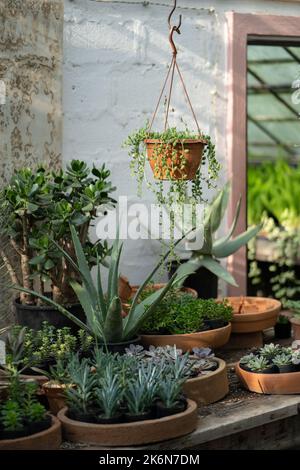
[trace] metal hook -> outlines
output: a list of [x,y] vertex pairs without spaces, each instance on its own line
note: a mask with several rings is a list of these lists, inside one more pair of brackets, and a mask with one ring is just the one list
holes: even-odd
[[174,32],[176,32],[179,34],[181,34],[180,29],[182,22],[182,16],[180,13],[179,18],[179,24],[176,26],[172,26],[171,23],[171,18],[176,9],[177,4],[177,0],[174,0],[174,5],[169,15],[168,20],[169,27],[170,31],[169,37],[169,41],[171,45],[173,51],[173,55],[176,56],[177,54],[177,49],[174,42],[173,37]]

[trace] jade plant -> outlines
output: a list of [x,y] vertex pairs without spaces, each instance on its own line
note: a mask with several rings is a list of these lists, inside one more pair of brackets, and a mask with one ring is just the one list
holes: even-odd
[[249,227],[246,231],[233,238],[232,237],[236,227],[240,212],[241,202],[241,197],[237,205],[232,224],[227,234],[219,239],[215,239],[215,234],[220,227],[228,205],[230,190],[230,183],[227,183],[223,189],[219,192],[213,201],[206,210],[204,218],[204,241],[201,248],[193,250],[190,259],[179,267],[177,271],[179,276],[181,272],[185,272],[188,267],[194,272],[203,267],[210,271],[219,278],[231,285],[237,286],[236,282],[233,276],[229,273],[227,269],[220,264],[219,259],[226,258],[238,251],[241,247],[246,245],[252,238],[256,236],[261,229],[261,225]]
[[119,266],[122,249],[122,245],[117,238],[112,247],[109,269],[107,293],[104,293],[102,282],[101,263],[98,257],[96,279],[93,279],[88,261],[75,228],[71,225],[70,229],[77,260],[77,262],[63,249],[59,247],[62,254],[78,275],[78,281],[71,280],[70,283],[85,313],[86,321],[82,322],[64,307],[38,292],[29,290],[19,286],[14,286],[15,289],[28,293],[39,298],[46,303],[53,306],[64,315],[95,338],[96,341],[106,344],[129,341],[136,337],[142,323],[148,318],[163,299],[169,290],[181,282],[184,274],[180,277],[175,273],[170,280],[164,287],[153,293],[141,302],[137,301],[155,274],[160,268],[168,254],[162,258],[138,289],[128,309],[128,313],[124,318],[121,300],[119,296]]
[[90,169],[84,161],[72,160],[65,170],[52,171],[40,166],[33,170],[24,168],[16,172],[8,185],[3,188],[0,195],[0,221],[1,225],[0,240],[0,255],[13,283],[17,283],[27,289],[20,293],[21,303],[32,305],[41,303],[42,299],[34,296],[28,291],[34,288],[44,295],[47,290],[54,301],[66,305],[74,302],[74,294],[69,284],[69,279],[76,279],[77,273],[72,266],[63,256],[58,247],[63,248],[71,257],[75,256],[72,241],[70,227],[75,229],[87,255],[89,266],[95,264],[97,258],[104,259],[108,251],[107,242],[91,244],[88,233],[91,222],[96,218],[99,206],[114,203],[111,194],[114,189],[109,181],[110,173],[105,167]]
[[[138,194],[141,195],[143,182],[146,181],[147,185],[155,194],[158,203],[169,207],[175,203],[185,203],[192,202],[199,203],[203,201],[203,181],[210,187],[211,187],[218,176],[220,165],[216,158],[215,151],[215,147],[211,140],[210,136],[202,134],[195,134],[187,129],[183,130],[179,130],[176,128],[169,128],[162,132],[153,132],[148,130],[148,126],[145,126],[129,136],[125,142],[125,146],[129,147],[130,164],[133,176],[136,178],[138,185]],[[188,151],[184,147],[185,140],[202,140],[206,142],[202,159],[202,166],[207,164],[207,175],[199,166],[189,193],[189,182],[183,177],[177,179],[173,179],[174,173],[183,173],[186,163],[186,155]],[[155,173],[159,171],[163,174],[165,179],[168,179],[170,183],[166,189],[161,179],[154,182],[147,181],[145,177],[145,168],[147,161],[147,155],[145,139],[157,139],[159,142],[155,145],[153,158],[155,163]],[[183,149],[178,153],[176,146]]]

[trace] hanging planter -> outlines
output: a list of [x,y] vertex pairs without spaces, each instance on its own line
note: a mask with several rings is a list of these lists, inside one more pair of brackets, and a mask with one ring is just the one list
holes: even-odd
[[[213,181],[217,179],[220,166],[215,156],[215,147],[209,136],[204,134],[200,129],[193,106],[177,61],[177,49],[174,42],[173,36],[175,32],[180,34],[181,20],[181,15],[177,26],[171,26],[171,19],[176,7],[176,0],[174,0],[174,6],[168,18],[169,30],[169,40],[172,50],[172,58],[154,113],[150,122],[128,137],[125,143],[129,148],[129,153],[131,160],[131,168],[133,176],[137,178],[138,188],[138,193],[141,197],[143,183],[146,182],[147,187],[153,191],[159,204],[165,205],[169,210],[173,204],[198,204],[202,202],[203,182],[210,188]],[[175,75],[178,77],[183,89],[183,93],[190,110],[196,126],[196,131],[191,131],[184,123],[184,130],[169,126],[170,108]],[[166,89],[164,127],[162,132],[156,132],[152,130],[153,124]],[[146,180],[145,171],[149,162],[156,182]],[[200,168],[207,164],[207,170],[204,175]],[[163,185],[163,181],[168,181],[170,185]]]
[[184,139],[177,143],[165,143],[164,141],[157,139],[145,139],[148,159],[155,178],[161,180],[194,180],[202,160],[204,147],[207,142],[205,140],[197,139]]

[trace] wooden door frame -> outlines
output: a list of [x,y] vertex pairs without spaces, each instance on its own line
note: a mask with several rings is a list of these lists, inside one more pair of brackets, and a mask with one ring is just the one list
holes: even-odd
[[[230,12],[226,14],[228,27],[228,124],[227,128],[228,148],[228,175],[232,183],[232,190],[229,208],[229,218],[231,223],[233,217],[235,206],[241,194],[242,198],[241,212],[235,233],[240,233],[247,228],[247,206],[246,202],[247,194],[247,87],[247,46],[250,39],[258,40],[262,42],[268,41],[300,39],[300,16],[283,16],[266,15],[254,14],[242,14]],[[234,276],[239,287],[229,287],[229,295],[245,295],[247,291],[247,254],[246,247],[244,247],[228,259],[228,268]]]

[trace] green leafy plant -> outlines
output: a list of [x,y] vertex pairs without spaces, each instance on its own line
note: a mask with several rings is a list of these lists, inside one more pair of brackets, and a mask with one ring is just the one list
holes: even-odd
[[7,400],[1,408],[0,419],[2,426],[5,431],[19,431],[24,428],[23,415],[22,410],[19,403],[11,400]]
[[78,358],[78,361],[74,361],[68,372],[69,376],[69,381],[76,387],[67,388],[65,392],[67,400],[72,411],[85,414],[88,412],[89,407],[94,400],[94,389],[96,381],[96,376],[91,372],[91,368],[88,360],[84,358],[81,362]]
[[295,300],[295,301],[290,300],[285,303],[285,307],[290,310],[295,317],[298,318],[300,317],[300,302],[299,300]]
[[112,362],[108,362],[106,367],[103,372],[99,385],[95,390],[95,399],[97,403],[100,407],[102,416],[107,419],[115,417],[119,410],[119,405],[122,400],[123,394],[124,393],[121,387],[120,378],[116,375],[113,367]]
[[173,334],[181,334],[197,332],[204,329],[204,321],[207,317],[220,319],[226,322],[230,321],[232,317],[232,308],[228,305],[226,301],[222,302],[217,302],[213,299],[194,299],[191,295],[182,293],[175,296],[169,295],[160,305],[159,304],[148,319],[143,323],[141,328],[144,333]]
[[182,379],[174,379],[174,377],[168,376],[164,378],[164,381],[160,385],[158,392],[158,396],[161,401],[166,408],[172,408],[177,405],[182,393],[182,387],[184,380]]
[[286,325],[290,323],[290,321],[288,317],[284,315],[279,315],[278,318],[277,323],[280,324],[284,324]]
[[277,355],[272,359],[273,364],[274,364],[277,366],[290,365],[293,363],[292,360],[292,354],[282,353]]
[[233,238],[232,237],[236,227],[240,212],[241,202],[241,198],[236,207],[235,215],[231,226],[228,233],[223,237],[218,240],[215,239],[215,234],[220,226],[226,211],[229,199],[230,185],[228,182],[225,187],[218,194],[205,212],[204,221],[204,241],[203,246],[199,249],[192,251],[191,258],[185,263],[180,266],[177,271],[178,276],[188,268],[193,272],[197,271],[200,267],[204,267],[217,276],[222,279],[230,285],[237,286],[236,282],[232,275],[222,266],[218,260],[220,258],[226,258],[230,256],[248,243],[252,238],[256,236],[261,229],[261,225],[250,227],[244,232]]
[[[69,285],[69,279],[76,279],[77,273],[72,266],[63,256],[58,247],[64,248],[72,258],[74,251],[71,237],[70,226],[75,229],[88,257],[88,262],[91,267],[99,259],[104,259],[109,250],[107,244],[99,242],[93,245],[89,240],[88,231],[91,223],[96,217],[99,205],[115,203],[110,194],[114,189],[109,181],[110,172],[103,166],[99,169],[93,168],[91,172],[85,162],[77,160],[72,160],[65,171],[61,170],[57,172],[47,170],[43,167],[39,167],[34,170],[24,168],[18,171],[0,194],[1,242],[1,246],[7,246],[6,250],[0,251],[1,256],[13,283],[18,284],[31,291],[34,286],[43,295],[49,283],[52,287],[49,293],[54,301],[67,305],[74,302],[74,293]],[[23,291],[20,295],[21,303],[28,304],[40,303],[42,299],[35,297],[29,292]]]
[[262,356],[257,356],[250,360],[247,365],[252,370],[250,371],[256,372],[260,372],[270,367],[270,364],[266,357]]
[[271,360],[281,352],[281,346],[277,344],[269,343],[271,344],[267,344],[263,347],[259,349],[259,354],[264,357],[268,360]]
[[71,226],[72,241],[76,252],[77,263],[71,258],[67,252],[60,248],[66,259],[78,273],[80,281],[69,281],[83,308],[86,318],[86,323],[82,322],[64,307],[36,291],[32,291],[19,286],[14,286],[15,289],[28,292],[53,306],[64,315],[95,338],[105,343],[116,343],[131,340],[135,336],[141,325],[152,313],[170,289],[180,283],[184,277],[183,272],[180,277],[175,273],[164,287],[148,296],[144,301],[138,302],[139,298],[155,274],[164,262],[168,253],[160,261],[139,288],[136,293],[130,306],[127,316],[123,318],[121,301],[118,293],[119,279],[119,266],[122,249],[118,239],[114,243],[112,249],[109,270],[107,294],[103,292],[100,262],[98,259],[96,282],[91,276],[89,264],[75,229]]
[[[198,135],[191,132],[188,129],[181,131],[175,128],[169,128],[163,132],[149,132],[147,126],[140,129],[129,136],[125,142],[125,146],[129,147],[129,155],[131,159],[131,170],[138,183],[138,194],[141,195],[142,185],[145,178],[145,167],[147,160],[145,139],[157,139],[159,142],[154,149],[155,171],[164,172],[166,179],[170,179],[170,185],[165,192],[161,180],[154,183],[147,182],[147,186],[156,194],[157,200],[160,204],[165,204],[170,207],[173,203],[193,201],[199,203],[202,199],[202,182],[206,182],[210,188],[217,178],[220,167],[215,154],[215,146],[212,144],[210,136],[202,134]],[[172,174],[175,172],[183,173],[186,163],[186,153],[189,151],[184,148],[184,140],[200,140],[206,141],[202,162],[202,166],[207,163],[207,170],[208,176],[204,176],[203,172],[198,169],[196,176],[192,183],[191,194],[187,196],[189,185],[187,180],[182,179],[176,180],[172,179]],[[178,152],[176,146],[182,147],[182,151],[178,158]]]

